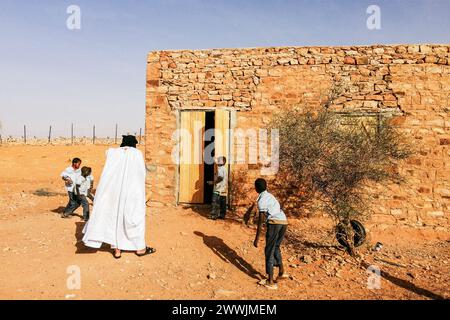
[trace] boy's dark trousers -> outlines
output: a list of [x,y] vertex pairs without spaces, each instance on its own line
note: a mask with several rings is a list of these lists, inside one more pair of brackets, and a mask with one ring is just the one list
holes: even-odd
[[211,218],[214,219],[220,218],[221,219],[225,219],[225,218],[227,207],[226,201],[227,197],[225,196],[220,195],[219,193],[213,192],[212,199],[212,207]]
[[273,270],[274,266],[280,266],[282,263],[282,258],[280,248],[280,246],[284,238],[287,229],[287,225],[277,224],[267,224],[266,241],[265,251],[266,265],[266,273],[273,276]]
[[81,203],[81,205],[83,208],[83,218],[84,220],[88,220],[90,215],[89,208],[89,204],[86,196],[84,195],[80,195],[78,196]]
[[73,192],[68,191],[69,201],[63,213],[63,217],[67,217],[71,214],[81,205],[81,201],[79,197]]

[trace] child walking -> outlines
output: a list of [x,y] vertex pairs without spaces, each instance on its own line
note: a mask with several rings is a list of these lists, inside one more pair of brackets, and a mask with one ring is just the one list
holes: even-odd
[[88,222],[90,213],[89,204],[87,198],[94,200],[93,196],[91,193],[93,186],[94,180],[92,174],[91,176],[92,170],[90,167],[85,166],[81,168],[81,174],[78,178],[76,185],[76,192],[80,202],[83,208],[83,220]]
[[[279,203],[273,195],[267,191],[267,182],[263,179],[260,178],[255,181],[255,188],[259,195],[257,200],[257,204],[259,213],[257,233],[254,242],[254,246],[257,248],[262,226],[265,218],[265,222],[267,227],[266,234],[265,257],[265,266],[268,277],[267,279],[263,279],[260,283],[270,289],[277,289],[277,280],[281,279],[285,279],[289,277],[284,271],[280,247],[286,232],[288,223],[285,215],[281,208]],[[275,281],[273,271],[274,267],[278,267],[279,271],[277,279]]]
[[72,165],[65,169],[61,174],[62,179],[64,180],[69,199],[68,203],[61,217],[64,218],[70,218],[73,213],[81,204],[79,199],[76,195],[75,190],[75,185],[81,173],[80,171],[81,159],[79,158],[74,158],[72,161]]

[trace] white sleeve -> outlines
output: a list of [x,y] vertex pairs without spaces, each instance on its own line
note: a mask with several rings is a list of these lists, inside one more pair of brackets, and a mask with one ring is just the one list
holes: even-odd
[[224,168],[225,170],[224,166],[220,166],[222,167],[219,167],[218,173],[218,177],[225,178],[225,172]]
[[68,177],[69,175],[67,171],[67,169],[65,169],[61,174],[60,176],[63,177]]
[[267,200],[266,202],[264,199],[265,198],[260,198],[257,203],[258,207],[258,211],[261,212],[268,212]]

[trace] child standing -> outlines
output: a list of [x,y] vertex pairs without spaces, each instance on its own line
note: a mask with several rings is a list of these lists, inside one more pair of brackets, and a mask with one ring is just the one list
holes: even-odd
[[93,185],[94,180],[91,174],[92,172],[92,168],[83,166],[81,169],[81,174],[78,178],[76,185],[76,189],[77,195],[83,208],[83,220],[88,222],[90,213],[89,208],[89,204],[87,198],[93,199],[91,192]]
[[254,246],[257,248],[264,217],[267,227],[266,234],[265,261],[266,271],[268,278],[261,281],[260,283],[270,289],[277,289],[277,285],[274,279],[273,270],[274,266],[279,268],[279,273],[277,279],[284,279],[289,277],[284,271],[280,247],[287,229],[288,221],[277,200],[272,194],[267,191],[267,182],[263,179],[260,178],[255,181],[255,188],[259,195],[257,200],[257,204],[259,213],[258,225],[256,237],[254,241]]
[[225,219],[226,212],[227,208],[227,200],[228,174],[226,166],[226,157],[220,156],[217,160],[217,172],[215,175],[214,181],[208,181],[208,183],[214,185],[212,199],[212,209],[210,218],[214,220],[219,219]]

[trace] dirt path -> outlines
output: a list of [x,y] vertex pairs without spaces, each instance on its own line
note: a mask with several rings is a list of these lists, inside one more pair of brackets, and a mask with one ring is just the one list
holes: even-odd
[[[361,250],[366,264],[360,265],[335,246],[334,240],[328,232],[330,225],[326,218],[292,220],[289,237],[283,250],[289,272],[294,278],[280,283],[278,291],[270,291],[257,285],[253,275],[264,271],[263,240],[260,248],[252,247],[254,231],[234,220],[210,221],[204,217],[204,209],[167,207],[149,208],[147,215],[147,242],[159,250],[154,255],[140,258],[131,253],[124,253],[121,259],[115,260],[106,248],[95,252],[85,248],[80,242],[83,224],[80,218],[61,219],[58,212],[67,202],[62,184],[58,176],[73,157],[80,156],[85,164],[93,167],[95,178],[99,177],[104,160],[105,146],[17,146],[9,147],[1,146],[0,154],[0,299],[266,299],[420,299],[449,297],[449,231],[430,228],[419,229],[369,225],[371,239],[368,247]],[[368,289],[366,267],[371,264],[379,266],[382,272],[381,289]],[[66,284],[73,266],[80,269],[81,289],[71,291]],[[383,242],[384,248],[377,255],[367,250],[377,241]]]

